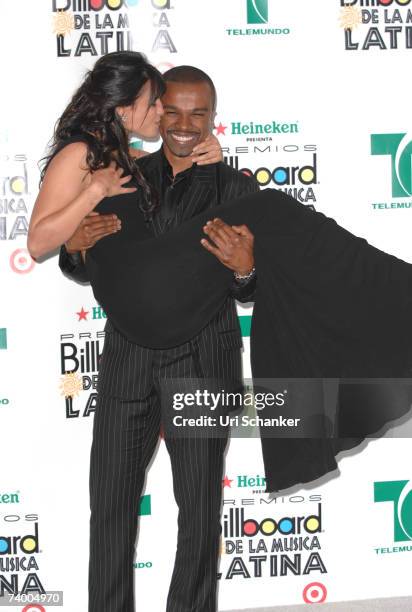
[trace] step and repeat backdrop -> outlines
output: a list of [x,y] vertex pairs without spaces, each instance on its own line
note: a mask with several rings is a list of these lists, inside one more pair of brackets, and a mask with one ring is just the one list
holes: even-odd
[[[412,114],[409,107],[412,46],[412,0],[123,0],[0,0],[1,37],[0,156],[0,424],[1,446],[0,504],[0,594],[19,594],[14,609],[30,612],[50,610],[52,602],[41,602],[40,594],[63,590],[63,609],[69,612],[86,611],[89,519],[88,468],[99,359],[103,348],[105,315],[88,286],[79,286],[60,274],[55,256],[35,265],[26,249],[28,224],[38,189],[40,159],[44,156],[55,122],[84,74],[103,53],[125,49],[142,50],[161,71],[180,64],[192,64],[210,73],[219,94],[215,129],[228,164],[256,178],[260,185],[279,188],[332,217],[379,248],[412,263]],[[275,496],[266,495],[259,439],[231,439],[222,484],[224,496],[219,583],[219,610],[411,594],[410,569],[412,550],[412,473],[411,442],[404,429],[399,428],[341,458],[338,471],[322,481]],[[135,563],[136,610],[163,612],[174,559],[177,515],[167,452],[161,440],[135,517],[140,524]],[[250,376],[248,328],[253,305],[238,305],[244,341],[244,376]],[[153,152],[161,144],[135,142],[134,146]]]

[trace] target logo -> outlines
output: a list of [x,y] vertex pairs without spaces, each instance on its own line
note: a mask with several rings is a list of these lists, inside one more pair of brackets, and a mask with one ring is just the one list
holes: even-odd
[[10,259],[10,265],[13,271],[19,274],[25,274],[31,272],[35,265],[34,261],[31,257],[27,249],[17,249],[11,254]]
[[28,604],[30,605],[26,605],[22,610],[22,612],[46,612],[45,607],[42,606],[37,604]]
[[305,603],[323,603],[326,599],[327,594],[327,590],[325,586],[321,583],[317,582],[312,582],[305,587],[303,591],[303,598]]

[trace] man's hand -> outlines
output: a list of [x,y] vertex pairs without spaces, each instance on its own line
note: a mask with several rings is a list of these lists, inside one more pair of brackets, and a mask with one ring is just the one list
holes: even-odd
[[65,245],[68,253],[72,253],[86,250],[92,247],[97,242],[104,237],[113,234],[121,229],[121,222],[115,214],[101,215],[95,212],[92,212],[83,219],[75,232]]
[[251,271],[254,265],[253,247],[254,243],[254,236],[246,225],[235,226],[231,226],[225,223],[219,217],[207,222],[203,228],[208,237],[214,244],[203,238],[200,242],[207,250],[215,255],[225,266],[241,275],[246,275]]

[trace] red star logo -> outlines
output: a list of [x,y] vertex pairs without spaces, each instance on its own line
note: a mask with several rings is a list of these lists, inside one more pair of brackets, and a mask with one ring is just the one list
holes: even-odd
[[225,131],[227,128],[227,126],[223,126],[223,125],[220,121],[219,125],[214,127],[214,128],[216,131],[216,135],[225,135]]
[[87,320],[87,316],[89,313],[89,311],[85,311],[83,307],[82,306],[81,311],[80,311],[76,313],[78,316],[78,321],[85,320]]
[[223,485],[223,487],[230,487],[231,489],[231,483],[233,480],[234,479],[229,479],[226,474],[225,477],[222,481]]

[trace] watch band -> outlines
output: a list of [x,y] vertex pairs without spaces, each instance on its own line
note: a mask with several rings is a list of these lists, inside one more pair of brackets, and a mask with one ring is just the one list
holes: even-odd
[[255,273],[255,266],[253,266],[252,270],[247,274],[246,275],[242,275],[236,272],[234,272],[234,277],[235,275],[236,280],[243,280],[241,281],[249,280]]

